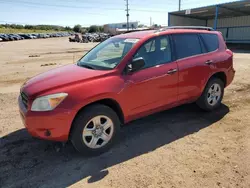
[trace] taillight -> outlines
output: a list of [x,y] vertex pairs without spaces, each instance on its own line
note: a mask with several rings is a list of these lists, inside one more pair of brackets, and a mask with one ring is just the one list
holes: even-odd
[[229,55],[233,56],[233,52],[229,49],[226,49],[226,51]]

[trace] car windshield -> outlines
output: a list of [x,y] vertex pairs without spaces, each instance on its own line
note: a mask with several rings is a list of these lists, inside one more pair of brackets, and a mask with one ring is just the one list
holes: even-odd
[[139,40],[140,39],[124,38],[109,38],[95,47],[78,61],[77,65],[83,67],[91,69],[102,70],[107,70],[115,68],[121,61],[123,58],[129,51]]

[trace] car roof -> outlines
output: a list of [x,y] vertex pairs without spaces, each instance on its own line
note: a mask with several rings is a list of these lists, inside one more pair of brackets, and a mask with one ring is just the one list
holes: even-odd
[[115,36],[115,38],[136,38],[140,39],[145,38],[150,38],[156,36],[170,34],[187,33],[204,33],[215,34],[219,33],[216,31],[212,31],[197,29],[174,29],[168,28],[170,29],[162,30],[150,30],[140,31],[132,32]]
[[137,31],[123,34],[115,36],[115,37],[120,38],[137,38],[141,39],[139,38],[144,38],[144,37],[154,33],[156,30],[146,30],[144,31]]

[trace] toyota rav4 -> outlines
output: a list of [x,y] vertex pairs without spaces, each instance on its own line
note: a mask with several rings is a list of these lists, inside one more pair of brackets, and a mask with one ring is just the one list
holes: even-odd
[[96,46],[86,54],[76,63],[57,68],[33,77],[22,86],[18,100],[21,117],[26,128],[32,136],[44,139],[64,142],[70,140],[78,151],[87,154],[99,154],[109,149],[114,143],[118,136],[120,126],[139,118],[187,103],[196,102],[201,109],[208,111],[214,110],[220,106],[224,93],[224,89],[232,82],[235,72],[233,65],[233,53],[226,46],[221,33],[207,28],[200,28],[170,27],[159,30],[151,30],[127,33],[110,38]]

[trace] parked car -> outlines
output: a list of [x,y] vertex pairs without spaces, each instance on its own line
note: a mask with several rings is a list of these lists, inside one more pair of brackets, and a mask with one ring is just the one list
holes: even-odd
[[39,34],[31,34],[29,35],[33,38],[31,39],[37,39],[37,35]]
[[13,34],[7,34],[7,35],[11,41],[15,40],[19,40],[19,37]]
[[70,140],[78,151],[87,154],[99,154],[108,150],[115,142],[119,135],[120,126],[141,117],[187,103],[196,102],[201,109],[208,111],[214,110],[220,106],[224,94],[224,90],[233,80],[235,73],[233,66],[233,53],[226,46],[221,33],[216,31],[211,31],[205,28],[194,28],[190,29],[185,27],[176,29],[171,27],[161,30],[154,30],[128,33],[110,38],[99,44],[80,59],[77,63],[60,67],[38,75],[26,82],[21,88],[21,92],[18,100],[21,117],[29,133],[33,136],[48,140],[63,141]]
[[[0,38],[4,41],[10,41],[12,39],[10,37],[5,34],[0,34]],[[13,40],[14,40],[14,39],[13,38]]]
[[33,37],[28,34],[19,34],[19,36],[23,37],[25,39],[33,39]]
[[53,33],[49,35],[51,36],[49,37],[58,37],[57,33]]
[[36,37],[41,38],[46,38],[45,34],[40,34]]
[[11,37],[15,40],[22,40],[24,38],[20,36],[21,35],[15,34],[9,34],[7,35]]
[[35,35],[31,34],[26,34],[29,35],[31,39],[36,39],[37,37]]
[[69,42],[82,42],[82,38],[81,34],[75,34],[74,39],[73,37],[69,37]]
[[17,34],[8,34],[11,36],[16,40],[20,40],[25,39],[23,37]]
[[4,39],[0,38],[0,42],[4,41],[2,40]]

